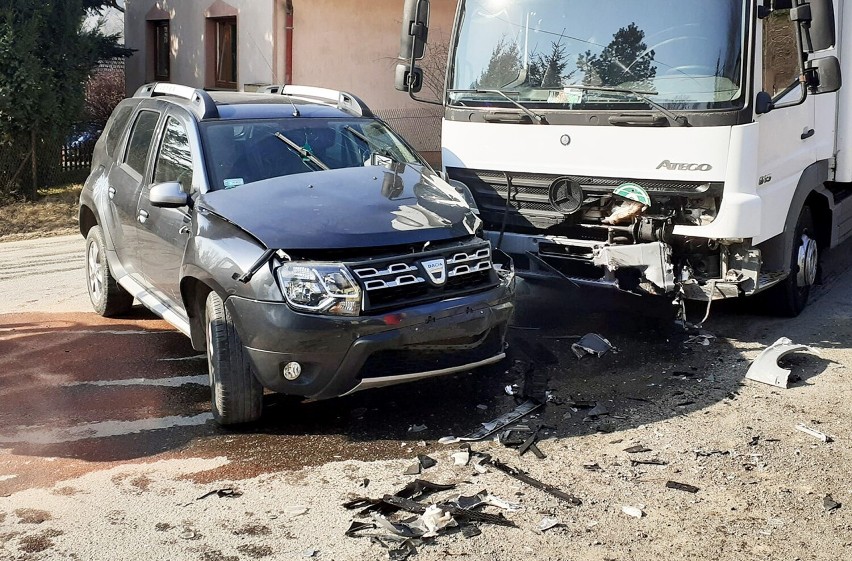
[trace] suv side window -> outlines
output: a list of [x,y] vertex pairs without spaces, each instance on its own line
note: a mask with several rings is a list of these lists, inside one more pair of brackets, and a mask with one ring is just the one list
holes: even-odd
[[154,184],[176,181],[180,183],[186,192],[190,192],[193,172],[191,150],[187,131],[183,124],[170,116],[167,121],[155,165],[154,178]]
[[110,120],[106,143],[106,151],[109,156],[113,156],[118,143],[124,131],[133,109],[133,105],[127,105],[118,108]]
[[141,175],[144,174],[145,166],[149,149],[151,145],[156,126],[160,116],[158,112],[145,110],[140,112],[133,126],[133,128],[125,157],[125,163],[134,170]]

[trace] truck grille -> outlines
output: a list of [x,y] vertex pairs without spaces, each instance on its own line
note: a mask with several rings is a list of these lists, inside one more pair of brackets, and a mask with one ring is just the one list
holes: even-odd
[[391,258],[382,258],[348,265],[364,292],[365,299],[364,310],[375,313],[485,290],[495,287],[499,282],[494,271],[490,243],[483,241],[474,244],[457,244],[440,249]]
[[722,185],[717,183],[627,179],[523,173],[510,173],[513,190],[510,195],[506,176],[503,172],[454,168],[446,168],[450,178],[465,183],[470,189],[480,209],[482,218],[489,229],[499,229],[508,205],[507,226],[510,232],[519,228],[546,228],[565,222],[567,216],[551,207],[549,195],[550,187],[558,178],[567,178],[580,184],[587,195],[593,197],[607,195],[623,183],[632,182],[641,186],[652,195],[677,196],[690,196],[712,194],[721,195]]

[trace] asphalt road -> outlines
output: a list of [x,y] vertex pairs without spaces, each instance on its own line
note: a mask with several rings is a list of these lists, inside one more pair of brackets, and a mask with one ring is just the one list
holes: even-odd
[[[74,236],[0,244],[0,558],[47,559],[78,555],[80,559],[142,558],[137,548],[143,541],[176,559],[282,558],[324,541],[325,558],[350,559],[386,556],[368,543],[343,538],[341,528],[326,536],[321,518],[296,532],[294,521],[285,549],[271,536],[236,533],[231,526],[202,530],[180,512],[161,522],[162,511],[205,489],[237,485],[280,491],[278,503],[243,497],[238,516],[286,517],[281,506],[294,503],[336,505],[366,472],[375,484],[399,482],[400,467],[421,451],[443,458],[447,450],[435,441],[449,434],[462,434],[515,406],[503,388],[521,380],[507,363],[481,372],[368,392],[320,403],[300,404],[281,396],[267,395],[263,422],[242,432],[221,430],[211,422],[205,360],[194,351],[186,338],[140,307],[128,318],[105,319],[91,313],[85,288],[82,239]],[[530,356],[547,374],[559,402],[546,407],[540,421],[554,427],[541,447],[553,451],[586,447],[587,456],[604,454],[607,444],[656,426],[682,423],[682,439],[715,430],[701,423],[725,410],[716,428],[737,432],[760,421],[730,400],[753,388],[742,385],[747,359],[782,335],[822,348],[820,358],[794,362],[802,371],[802,391],[852,363],[852,281],[850,248],[835,252],[811,306],[799,319],[785,320],[757,315],[740,305],[718,306],[706,328],[717,337],[707,347],[694,343],[673,323],[671,303],[549,284],[522,284],[512,340],[518,359]],[[834,418],[834,432],[848,434],[848,406],[837,402],[850,386],[821,387],[823,394],[804,396],[814,402],[803,421]],[[553,554],[585,550],[584,559],[634,559],[635,552],[607,549],[607,541],[586,538],[587,526],[573,532],[568,524],[565,545],[551,544]],[[575,336],[590,332],[601,333],[619,349],[601,359],[577,360],[569,350]],[[511,547],[497,546],[486,539],[476,547],[498,559],[517,558],[540,546],[538,535],[527,534]],[[591,420],[564,405],[572,399],[603,402],[612,414]],[[850,558],[849,535],[823,551]],[[852,460],[847,453],[832,460],[838,473],[852,473]],[[123,549],[112,551],[107,538],[116,535],[134,536]],[[630,544],[637,538],[629,531],[610,535],[610,543]],[[74,520],[74,505],[85,495],[91,508]],[[26,521],[32,510],[48,513],[48,518],[31,526]],[[572,484],[584,484],[579,459],[567,455],[581,476],[569,476]],[[663,533],[655,546],[644,551],[661,557],[667,537]],[[538,467],[560,484],[563,470]],[[110,510],[109,502],[137,499]],[[184,536],[195,531],[201,541]],[[592,486],[586,492],[605,494]],[[755,397],[768,393],[757,387]]]

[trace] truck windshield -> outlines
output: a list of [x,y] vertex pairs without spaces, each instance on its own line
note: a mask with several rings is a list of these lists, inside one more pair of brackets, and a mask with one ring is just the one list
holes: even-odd
[[460,26],[452,59],[449,101],[451,105],[477,106],[512,105],[505,98],[485,90],[501,90],[525,106],[558,109],[647,109],[648,101],[628,93],[632,90],[671,110],[733,109],[742,106],[744,98],[743,74],[745,11],[745,0],[645,0],[641,2],[618,0],[462,0]]

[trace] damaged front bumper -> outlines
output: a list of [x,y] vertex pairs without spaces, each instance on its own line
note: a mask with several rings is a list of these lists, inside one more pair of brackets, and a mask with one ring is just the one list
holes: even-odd
[[[681,294],[685,299],[702,301],[719,300],[755,294],[781,281],[786,275],[761,272],[762,267],[761,252],[742,240],[734,240],[728,243],[716,243],[713,250],[697,257],[677,255],[671,244],[661,241],[631,244],[609,244],[594,240],[574,239],[556,236],[534,236],[506,232],[499,247],[514,258],[518,275],[527,278],[563,278],[577,285],[610,288],[639,294],[666,295]],[[487,232],[495,247],[500,241],[499,233]]]
[[[362,390],[466,371],[502,360],[505,356],[504,343],[507,327],[513,311],[514,278],[504,278],[497,287],[477,294],[415,306],[377,316],[345,317],[316,316],[294,312],[284,303],[262,302],[236,297],[228,298],[226,305],[236,324],[258,379],[265,388],[281,393],[315,399],[331,398]],[[285,379],[283,368],[290,362],[299,362],[302,374],[295,380]]]

